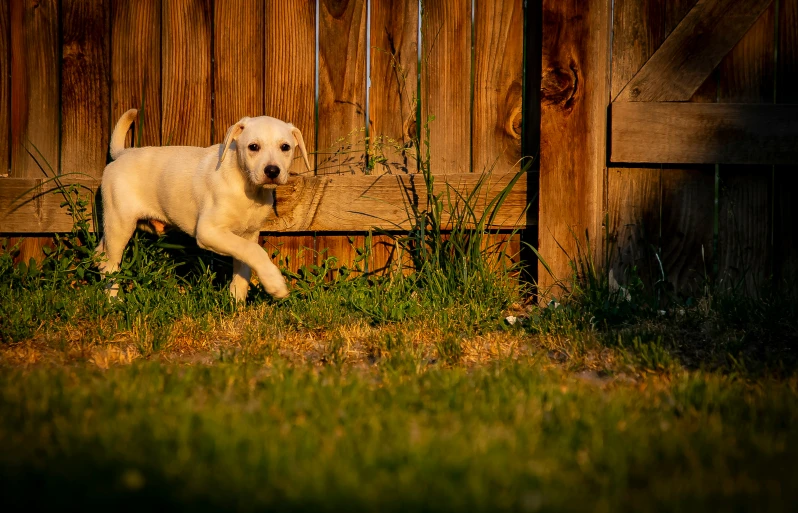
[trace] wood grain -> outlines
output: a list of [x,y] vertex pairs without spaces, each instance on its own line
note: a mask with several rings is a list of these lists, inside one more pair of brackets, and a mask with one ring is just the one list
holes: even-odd
[[[608,267],[614,281],[621,285],[626,285],[633,269],[647,287],[652,287],[663,277],[656,259],[660,244],[661,169],[658,165],[646,168],[610,167],[608,174],[607,190],[608,202],[608,235],[610,246]],[[659,47],[665,39],[664,0],[616,0],[613,10],[612,67],[612,97],[617,96],[620,91]]]
[[418,2],[411,0],[385,2],[372,2],[371,7],[371,27],[370,32],[371,58],[369,102],[370,153],[378,152],[385,160],[377,163],[371,171],[376,174],[417,172],[418,167],[412,142],[417,133],[416,108],[419,96],[418,86]]
[[472,111],[472,169],[475,173],[490,170],[498,172],[507,172],[517,166],[521,157],[521,134],[523,83],[523,37],[524,25],[522,0],[482,0],[475,4],[474,23],[475,42],[474,49],[474,87]]
[[[58,2],[54,0],[33,1],[27,0],[12,0],[10,4],[11,82],[11,161],[10,176],[41,178],[59,173],[60,154],[59,125],[57,121],[60,113],[59,72],[60,43]],[[37,260],[43,259],[42,248],[51,244],[51,237],[30,237],[19,241],[20,245],[19,260],[27,262],[30,258]]]
[[612,105],[611,152],[611,163],[717,163],[732,164],[787,163],[798,160],[798,105],[783,105],[740,103],[717,104],[678,102],[616,102]]
[[[7,233],[49,233],[70,231],[73,226],[73,219],[62,205],[64,199],[57,189],[57,183],[49,179],[37,178],[0,178],[0,217],[3,221],[0,231]],[[72,176],[64,178],[64,183],[79,184],[81,196],[92,199],[99,187],[99,180]],[[28,238],[33,244],[40,239],[39,244],[43,244],[51,238]],[[38,259],[38,253],[29,247],[30,254]]]
[[[798,232],[798,209],[792,180],[798,169],[794,163],[788,166],[776,166],[774,174],[774,230],[773,234],[774,248],[774,278],[777,293],[794,300],[798,298]],[[781,0],[779,8],[778,33],[778,52],[776,94],[776,103],[798,104],[798,0]]]
[[615,101],[688,101],[724,57],[747,32],[772,0],[699,0],[695,5],[672,31],[660,48],[622,90]]
[[25,0],[12,0],[11,5],[11,52],[12,56],[11,140],[12,163],[11,176],[24,177],[40,177],[51,174],[50,167],[57,175],[59,168],[59,127],[56,121],[60,116],[59,71],[60,40],[58,35],[59,23],[58,2],[54,0],[35,1]]
[[317,264],[317,256],[315,250],[315,236],[312,234],[298,234],[284,235],[270,233],[262,237],[261,244],[267,251],[277,265],[285,268],[294,273],[298,273],[301,268],[306,266],[309,267]]
[[211,115],[211,0],[171,0],[162,4],[162,95],[163,115],[161,125],[162,145],[174,145],[207,146],[212,144]]
[[[471,2],[467,0],[441,0],[423,3],[422,29],[421,82],[422,113],[420,126],[422,141],[426,138],[424,126],[429,121],[429,138],[430,168],[433,173],[462,173],[471,171],[471,66]],[[422,149],[422,159],[426,150]]]
[[309,155],[311,170],[307,170],[301,158],[296,159],[291,169],[291,174],[314,174],[316,160],[315,87],[315,50],[316,38],[315,34],[316,14],[314,0],[302,0],[287,2],[268,0],[265,4],[265,17],[263,30],[265,38],[265,77],[264,81],[266,114],[292,123],[301,130]]
[[63,0],[62,34],[61,141],[61,173],[83,173],[100,178],[105,165],[110,132],[108,128],[110,113],[110,0]]
[[[265,41],[264,81],[266,114],[292,123],[301,130],[307,149],[311,170],[306,169],[305,163],[297,156],[290,170],[291,175],[311,176],[315,173],[316,161],[315,81],[316,77],[316,2],[312,0],[301,0],[286,2],[267,0],[265,4],[265,16],[263,29]],[[280,242],[284,253],[291,255],[290,263],[295,272],[302,263],[315,263],[315,253],[302,251],[303,247],[315,249],[315,238],[313,234],[298,234],[293,236],[280,236]]]
[[596,254],[596,265],[603,265],[603,221],[605,209],[606,112],[610,94],[608,61],[610,20],[607,1],[591,0],[577,4],[550,0],[543,0],[543,49],[541,97],[540,212],[539,238],[541,255],[555,274],[553,278],[539,265],[540,292],[544,293],[558,281],[571,277],[568,256],[576,253],[575,234],[584,242],[584,233],[588,232]]
[[10,104],[11,92],[10,80],[11,74],[10,31],[10,6],[8,2],[1,2],[0,7],[0,175],[9,173],[10,163],[10,128],[11,108]]
[[689,168],[669,169],[665,167],[662,173],[661,256],[662,263],[670,292],[683,296],[694,296],[703,294],[702,286],[713,276],[713,232],[715,195],[714,190],[714,174],[700,168]]
[[316,174],[358,174],[363,173],[365,163],[366,87],[366,2],[362,0],[322,0],[319,4],[319,73],[317,145],[318,150]]
[[142,127],[136,126],[134,133],[141,133],[141,141],[129,136],[127,145],[157,146],[162,144],[161,131],[162,108],[161,87],[161,0],[112,0],[111,53],[111,74],[112,78],[111,91],[111,122],[107,129],[109,133],[121,115],[131,108],[139,109],[139,120],[143,120]]
[[[715,203],[715,166],[675,166],[664,163],[661,176],[662,189],[661,200],[660,258],[667,281],[666,290],[682,298],[704,293],[703,285],[714,277],[715,264],[714,237]],[[696,0],[668,0],[665,4],[666,33],[670,33],[680,23],[695,4]],[[717,94],[717,79],[714,72],[691,97],[690,102],[714,102]]]
[[[719,166],[718,282],[725,287],[734,288],[752,297],[757,297],[770,279],[772,266],[772,231],[771,212],[773,167],[769,165],[754,166]],[[723,60],[719,67],[718,101],[722,103],[768,104],[773,108],[775,67],[775,22],[776,6],[774,1],[765,11],[749,31]],[[798,146],[798,120],[796,120],[793,146]],[[798,119],[798,107],[793,114]]]
[[[408,201],[426,202],[426,189],[421,175],[392,175],[370,176],[348,176],[295,177],[276,190],[276,217],[265,225],[263,230],[269,232],[355,232],[378,228],[389,230],[406,230],[409,226]],[[68,231],[73,223],[60,205],[62,201],[58,195],[43,192],[51,191],[53,183],[43,188],[40,179],[2,178],[0,182],[0,214],[4,219],[2,231],[8,233],[38,233]],[[496,228],[515,228],[524,226],[526,202],[526,189],[524,180],[518,180],[492,226]],[[489,203],[512,179],[512,175],[493,175],[485,183],[475,203],[475,211],[478,216]],[[466,194],[476,186],[481,177],[476,174],[467,173],[447,176],[446,180],[437,180],[434,190],[439,193],[449,188]],[[96,191],[100,181],[81,182],[89,190]],[[443,215],[444,222],[448,222],[448,215]],[[317,249],[323,249],[323,245],[316,245]]]
[[[264,6],[260,0],[215,0],[213,4],[214,11],[213,72],[213,128],[212,143],[222,142],[228,128],[244,116],[260,116],[265,114],[264,29]],[[242,18],[248,22],[242,23]]]

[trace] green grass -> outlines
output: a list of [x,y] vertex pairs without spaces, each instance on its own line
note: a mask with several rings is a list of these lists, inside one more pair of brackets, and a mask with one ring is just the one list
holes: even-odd
[[336,366],[292,365],[278,359],[266,365],[241,358],[235,362],[188,366],[148,360],[103,371],[86,367],[41,367],[5,370],[0,377],[0,489],[9,506],[53,509],[68,497],[72,507],[137,509],[149,504],[204,510],[301,510],[448,511],[541,510],[584,511],[782,510],[798,498],[792,478],[797,470],[798,415],[795,381],[748,384],[744,380],[703,373],[676,372],[667,381],[652,377],[633,386],[619,383],[599,386],[552,369],[535,357],[501,360],[474,369],[444,368],[418,361],[411,355],[360,369]]
[[[234,305],[229,295],[230,262],[200,250],[189,237],[171,234],[160,239],[137,233],[114,280],[121,284],[121,301],[108,301],[91,253],[96,242],[77,191],[65,190],[65,204],[76,219],[74,232],[56,236],[55,247],[42,262],[14,263],[15,249],[4,244],[0,253],[0,495],[4,509],[90,509],[139,510],[157,504],[165,509],[329,511],[582,511],[789,510],[798,498],[793,476],[798,473],[798,318],[794,303],[772,294],[753,299],[707,287],[706,297],[664,301],[629,273],[626,290],[614,288],[585,243],[573,257],[573,277],[558,301],[541,308],[515,278],[523,271],[489,243],[490,217],[501,207],[501,196],[485,214],[475,215],[473,197],[446,188],[423,204],[406,203],[413,228],[394,239],[409,266],[376,276],[359,265],[341,268],[332,256],[319,255],[318,263],[287,274],[293,292],[287,300],[274,301],[256,285],[246,305]],[[423,161],[420,166],[429,190],[433,179]]]

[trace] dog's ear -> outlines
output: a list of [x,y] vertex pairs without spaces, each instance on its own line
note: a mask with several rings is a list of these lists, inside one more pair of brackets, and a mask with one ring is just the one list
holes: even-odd
[[232,142],[236,140],[241,134],[245,128],[246,124],[250,117],[243,117],[236,123],[230,126],[227,131],[224,142],[222,152],[220,158],[220,162],[223,162],[227,152]]
[[291,131],[295,138],[298,147],[304,160],[307,170],[311,172],[311,169],[308,158],[307,152],[304,141],[303,137],[300,130],[296,127],[292,127]]

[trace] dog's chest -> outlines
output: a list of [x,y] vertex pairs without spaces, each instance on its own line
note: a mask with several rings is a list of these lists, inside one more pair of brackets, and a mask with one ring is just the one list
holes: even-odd
[[269,218],[273,216],[274,212],[273,205],[270,197],[256,201],[248,200],[241,201],[237,204],[235,209],[227,209],[226,215],[227,219],[227,223],[235,233],[241,235],[254,232],[261,231]]

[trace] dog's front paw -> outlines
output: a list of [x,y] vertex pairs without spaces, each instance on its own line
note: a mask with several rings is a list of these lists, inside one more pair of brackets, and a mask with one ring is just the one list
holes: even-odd
[[276,299],[283,299],[289,296],[290,292],[284,281],[278,287],[274,288],[267,288],[267,292],[271,295]]

